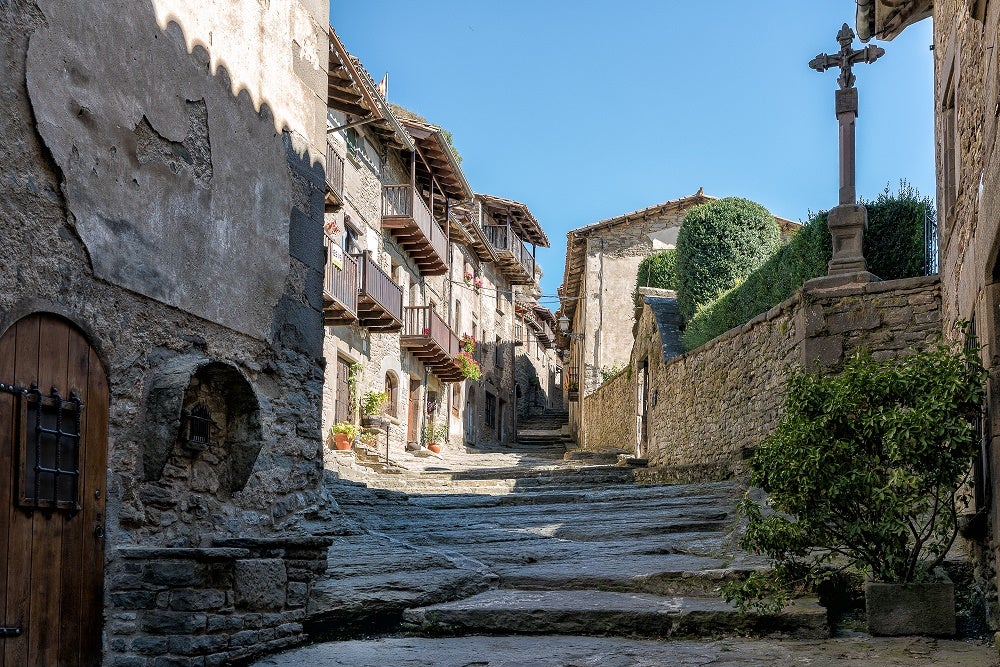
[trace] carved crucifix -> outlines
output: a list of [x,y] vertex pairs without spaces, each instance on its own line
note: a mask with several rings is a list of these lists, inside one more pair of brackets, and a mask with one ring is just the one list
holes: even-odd
[[873,63],[885,53],[884,49],[873,45],[855,51],[852,46],[855,35],[852,29],[845,23],[837,35],[837,39],[841,46],[840,52],[832,55],[820,54],[809,62],[809,66],[821,73],[831,68],[839,67],[841,71],[838,81],[840,88],[836,92],[836,113],[840,128],[840,182],[839,205],[852,205],[856,203],[855,168],[855,120],[858,114],[858,92],[854,85],[856,78],[852,70],[853,65],[859,63]]

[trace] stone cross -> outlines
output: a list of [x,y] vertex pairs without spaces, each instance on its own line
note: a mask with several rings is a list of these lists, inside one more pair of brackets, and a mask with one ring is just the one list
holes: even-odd
[[844,205],[856,204],[855,178],[855,120],[858,114],[858,92],[854,85],[856,78],[852,70],[853,65],[859,63],[873,63],[886,52],[873,44],[861,49],[855,50],[851,47],[856,34],[845,22],[836,37],[842,48],[834,55],[820,54],[808,63],[810,67],[820,72],[838,66],[841,71],[838,81],[840,88],[836,92],[835,108],[840,127],[840,189],[839,204]]
[[828,277],[814,279],[815,286],[832,286],[849,282],[866,282],[878,279],[867,271],[867,264],[863,255],[863,233],[867,223],[867,211],[856,203],[855,121],[858,114],[858,92],[854,85],[856,78],[852,70],[853,65],[859,63],[872,63],[884,54],[884,49],[871,45],[855,51],[852,46],[855,35],[846,22],[836,37],[842,48],[834,55],[820,54],[808,63],[810,67],[820,72],[838,66],[841,71],[838,81],[840,88],[836,91],[835,108],[840,130],[839,152],[840,156],[840,178],[839,205],[829,211],[828,220],[833,246],[833,255],[828,267]]

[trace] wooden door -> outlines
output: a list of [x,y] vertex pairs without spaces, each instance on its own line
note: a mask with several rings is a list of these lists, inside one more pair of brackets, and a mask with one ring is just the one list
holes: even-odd
[[407,438],[408,442],[420,443],[420,413],[419,409],[421,384],[419,380],[411,378],[409,385],[408,403]]
[[0,667],[47,665],[100,665],[103,605],[104,542],[103,538],[109,399],[107,380],[102,364],[80,331],[65,319],[47,314],[35,314],[20,320],[0,337],[0,468],[0,626]]
[[334,417],[334,422],[351,421],[351,408],[350,385],[349,379],[351,371],[351,363],[347,360],[338,356],[337,361],[335,390]]

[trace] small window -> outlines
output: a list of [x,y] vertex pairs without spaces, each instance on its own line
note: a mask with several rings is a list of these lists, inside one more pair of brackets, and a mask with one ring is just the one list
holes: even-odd
[[198,404],[191,409],[187,421],[188,421],[187,444],[190,448],[197,449],[206,449],[212,444],[212,431],[213,421],[207,407],[202,404]]
[[498,285],[495,291],[496,306],[495,304],[496,311],[502,315],[504,311],[503,308],[503,297],[501,289]]
[[454,305],[453,322],[453,328],[456,330],[462,330],[462,312],[461,303],[457,298]]
[[360,233],[356,227],[352,224],[350,217],[345,215],[344,226],[344,232],[343,247],[345,251],[350,254],[356,254],[361,252],[361,248],[359,244],[359,239]]
[[502,368],[504,364],[504,358],[503,349],[501,337],[497,334],[495,345],[495,353],[494,358],[496,368]]
[[19,507],[67,510],[72,513],[80,509],[78,501],[79,457],[81,442],[81,414],[83,405],[74,391],[66,401],[53,386],[49,396],[44,396],[35,384],[20,397],[20,470],[17,503]]
[[388,398],[387,412],[390,417],[397,417],[398,391],[398,382],[392,373],[386,373],[385,380],[385,386],[384,391]]
[[451,408],[452,414],[456,416],[460,414],[462,389],[463,384],[457,382],[452,385]]

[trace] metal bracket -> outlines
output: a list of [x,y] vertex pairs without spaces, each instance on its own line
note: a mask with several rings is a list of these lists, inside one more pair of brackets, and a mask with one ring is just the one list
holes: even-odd
[[22,633],[22,627],[8,627],[0,626],[0,638],[10,638],[19,637]]

